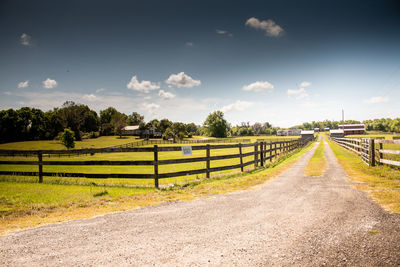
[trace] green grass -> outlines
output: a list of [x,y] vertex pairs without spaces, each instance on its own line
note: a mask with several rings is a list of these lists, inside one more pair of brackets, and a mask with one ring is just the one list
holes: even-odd
[[324,150],[325,146],[323,141],[321,137],[319,144],[312,157],[308,163],[304,171],[306,176],[322,176],[324,172],[327,168],[327,161],[325,157]]
[[[42,167],[44,172],[61,172],[104,173],[122,173],[151,174],[155,172],[153,166],[52,166],[46,165]],[[62,161],[107,160],[153,160],[153,152],[132,152],[130,153],[98,153],[94,155],[66,156],[60,156],[44,157],[43,161]],[[101,185],[122,185],[152,187],[155,182],[151,179],[98,179],[76,178],[44,177],[44,183],[63,184],[88,184],[95,183]],[[195,162],[191,163],[164,165],[159,165],[159,173],[166,173],[206,168],[206,162]],[[184,184],[190,181],[206,178],[204,173],[200,175],[189,175],[182,177],[178,177],[163,179],[159,181],[161,186],[169,186],[175,184]],[[15,171],[37,171],[38,167],[34,165],[0,165],[0,170]],[[234,159],[226,159],[211,162],[211,167],[218,167],[239,164],[241,159],[236,158]],[[36,182],[38,177],[26,177],[0,176],[0,181],[13,181]],[[211,150],[211,156],[238,154],[239,148],[232,148],[230,149],[215,149]],[[159,160],[174,159],[179,159],[183,156],[180,151],[174,152],[159,152]],[[121,141],[116,137],[101,137],[97,139],[88,139],[87,144],[94,145],[98,145],[98,139],[103,138],[103,145],[108,146],[116,140]],[[0,160],[38,160],[34,157],[0,157]],[[22,143],[27,143],[25,142],[7,144],[9,149],[25,149]],[[202,157],[206,156],[206,150],[200,151],[193,151],[193,157]],[[239,171],[239,169],[211,173],[214,175],[219,175]],[[253,147],[247,147],[242,150],[243,153],[255,151]],[[244,163],[253,160],[255,156],[243,157]],[[270,140],[289,140],[286,138],[271,136]],[[163,146],[179,146],[179,144],[168,144]],[[254,142],[261,137],[252,137]],[[253,166],[247,166],[244,170],[249,170]],[[195,144],[192,146],[199,145],[205,145],[203,144]],[[33,147],[34,141],[29,148]]]
[[345,149],[331,141],[328,141],[329,144],[351,181],[366,183],[364,184],[355,186],[359,189],[367,191],[377,202],[388,210],[392,212],[400,213],[400,170],[385,165],[381,165],[374,167],[368,167],[365,163],[361,161],[360,157],[351,151]]
[[80,184],[63,185],[51,183],[42,183],[44,184],[4,181],[0,183],[0,214],[2,218],[0,222],[0,233],[4,234],[10,231],[47,223],[83,218],[87,218],[101,214],[135,208],[160,203],[165,201],[182,200],[191,200],[195,198],[247,189],[262,183],[279,174],[301,157],[303,153],[309,150],[311,146],[304,148],[283,156],[265,168],[259,168],[248,172],[215,177],[210,179],[190,182],[184,185],[160,190],[149,188],[140,188],[121,186],[101,186],[94,184],[78,185]]

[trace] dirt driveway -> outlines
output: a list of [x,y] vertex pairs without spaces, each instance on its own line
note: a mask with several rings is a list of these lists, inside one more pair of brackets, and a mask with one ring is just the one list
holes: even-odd
[[303,170],[314,150],[305,154],[302,159],[281,175],[257,189],[187,202],[171,203],[130,211],[111,214],[87,220],[81,220],[49,225],[19,232],[0,238],[0,266],[46,266],[107,265],[118,266],[123,265],[210,266],[282,266],[339,265],[362,266],[400,266],[400,216],[386,212],[367,197],[365,193],[357,190],[348,182],[342,169],[338,164],[330,148],[326,144],[326,153],[330,167],[321,178],[304,177]]

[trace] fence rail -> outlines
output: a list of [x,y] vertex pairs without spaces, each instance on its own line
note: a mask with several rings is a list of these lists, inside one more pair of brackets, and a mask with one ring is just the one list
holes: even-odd
[[[40,184],[43,180],[43,177],[47,176],[64,177],[105,178],[151,179],[154,179],[155,188],[159,188],[159,179],[205,173],[208,179],[213,172],[236,169],[240,168],[243,173],[245,167],[254,164],[254,167],[265,166],[267,160],[271,161],[281,153],[285,153],[304,146],[310,141],[297,139],[295,140],[247,143],[216,145],[208,145],[193,146],[191,149],[195,151],[202,150],[206,152],[206,157],[197,157],[170,159],[159,160],[159,152],[182,151],[182,146],[159,147],[157,144],[152,147],[116,147],[96,149],[58,150],[0,150],[0,156],[35,156],[38,160],[1,160],[0,165],[38,165],[38,172],[26,171],[12,171],[8,170],[0,171],[0,175],[34,176],[38,176]],[[83,166],[87,165],[112,166],[153,166],[153,173],[146,174],[130,173],[131,174],[119,173],[96,174],[90,173],[62,172],[47,172],[43,171],[43,166],[52,165],[69,166],[74,165]],[[51,161],[42,160],[44,155],[58,155],[108,153],[120,153],[122,152],[149,152],[153,153],[153,160],[137,160],[115,161],[107,160]],[[206,168],[164,173],[159,173],[159,166],[164,165],[190,163],[195,162],[205,162]],[[214,167],[210,166],[212,161],[239,158],[241,163],[226,166]],[[235,154],[211,156],[211,150],[227,149],[230,148],[237,148],[239,152]],[[244,153],[242,149],[248,147],[253,148],[253,151]],[[253,160],[244,162],[244,158],[254,156]]]
[[400,167],[400,161],[393,160],[389,159],[384,159],[384,155],[400,155],[400,150],[383,149],[383,144],[400,144],[400,140],[395,139],[393,140],[389,140],[373,138],[363,138],[359,139],[355,138],[335,138],[331,137],[330,139],[339,145],[358,154],[365,163],[369,166],[375,166],[377,163]]

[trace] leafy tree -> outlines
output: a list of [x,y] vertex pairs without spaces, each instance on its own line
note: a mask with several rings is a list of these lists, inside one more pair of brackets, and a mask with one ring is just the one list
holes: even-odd
[[144,116],[143,116],[136,112],[133,112],[130,116],[129,114],[127,121],[128,125],[138,125],[143,122],[144,122]]
[[118,112],[112,116],[111,123],[109,123],[113,126],[114,134],[119,135],[121,139],[122,137],[122,128],[126,126],[127,117],[125,114],[121,113]]
[[182,140],[186,134],[186,129],[185,124],[178,122],[176,122],[171,125],[171,126],[167,128],[163,135],[164,138],[167,139],[172,138],[174,142],[179,141],[177,140]]
[[169,128],[172,124],[172,122],[170,120],[166,119],[162,119],[159,124],[159,129],[162,134],[164,134],[167,128]]
[[229,130],[229,126],[228,122],[224,119],[224,115],[222,111],[216,111],[212,113],[208,115],[208,116],[203,124],[204,127],[207,135],[213,137],[220,137],[218,138],[226,137]]
[[61,137],[61,142],[67,149],[74,148],[75,144],[75,138],[74,133],[71,129],[67,128],[66,128],[62,134]]

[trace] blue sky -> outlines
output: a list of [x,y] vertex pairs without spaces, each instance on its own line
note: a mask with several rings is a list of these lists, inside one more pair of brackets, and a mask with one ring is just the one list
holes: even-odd
[[341,118],[341,109],[344,108],[346,118],[361,120],[372,118],[400,116],[400,5],[396,1],[190,1],[0,1],[0,109],[28,106],[48,110],[70,100],[88,105],[96,111],[112,106],[127,114],[138,112],[144,115],[146,120],[168,118],[175,121],[202,123],[211,111],[224,110],[226,119],[234,125],[243,122],[269,122],[276,126],[287,127],[307,121]]

